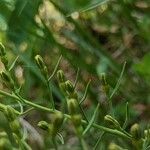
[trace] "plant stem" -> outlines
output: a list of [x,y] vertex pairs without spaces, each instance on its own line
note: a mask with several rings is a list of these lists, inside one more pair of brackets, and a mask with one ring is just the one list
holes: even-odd
[[55,150],[58,150],[57,143],[55,137],[52,137],[52,140]]
[[82,150],[87,150],[87,147],[85,142],[83,138],[81,137],[79,137],[79,139],[81,146]]
[[[17,96],[6,92],[1,90],[0,91],[0,95],[6,96],[14,99],[18,101],[23,101],[25,104],[40,110],[52,113],[60,112],[61,111],[50,109],[48,108],[37,104],[30,102],[33,100],[27,100],[23,98],[20,100],[20,97]],[[126,135],[126,134],[122,132],[117,130],[118,129],[112,129],[102,126],[101,126],[97,124],[93,123],[92,126],[93,127],[103,131],[107,132],[111,134],[117,135],[121,137],[123,137],[130,140],[132,139],[132,137],[129,133],[129,135]],[[70,119],[71,119],[71,116],[67,114],[64,114],[65,118]],[[82,119],[82,123],[87,125],[88,123],[87,121],[83,120]]]
[[47,78],[47,81],[46,82],[48,89],[49,95],[51,102],[51,103],[53,110],[55,110],[55,106],[52,93],[51,87],[49,82]]

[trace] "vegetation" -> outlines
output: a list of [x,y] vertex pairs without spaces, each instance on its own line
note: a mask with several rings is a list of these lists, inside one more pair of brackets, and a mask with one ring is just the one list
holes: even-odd
[[96,0],[92,1],[88,0],[64,0],[66,1],[42,0],[23,1],[17,0],[1,0],[0,5],[0,56],[1,60],[0,67],[0,75],[1,79],[0,86],[0,149],[19,149],[23,150],[38,149],[80,149],[121,150],[125,149],[146,150],[150,149],[149,109],[150,71],[149,67],[150,61],[150,55],[149,51],[150,45],[150,15],[149,10],[150,6],[148,1],[132,0],[120,0],[116,1],[110,0]]

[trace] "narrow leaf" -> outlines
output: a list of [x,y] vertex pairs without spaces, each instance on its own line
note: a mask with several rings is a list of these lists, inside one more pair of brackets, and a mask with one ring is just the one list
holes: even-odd
[[127,101],[126,106],[126,112],[125,121],[123,125],[123,129],[125,129],[126,128],[129,116],[129,106],[127,105],[129,105]]
[[76,78],[74,84],[74,89],[76,86],[78,81],[80,69],[78,67]]
[[101,140],[105,133],[106,132],[102,132],[97,141],[96,142],[95,146],[94,144],[94,149],[92,150],[97,150]]
[[18,55],[15,60],[13,62],[9,68],[9,71],[11,71],[15,65],[19,57]]
[[49,78],[48,81],[50,81],[56,73],[57,70],[60,62],[62,58],[62,55],[61,55],[58,60],[55,67],[53,72]]
[[96,115],[98,111],[100,104],[98,103],[93,115],[90,121],[89,122],[89,123],[83,133],[84,136],[91,127],[94,122],[94,121],[96,117]]
[[124,62],[122,70],[118,80],[112,93],[109,98],[110,99],[111,99],[118,89],[120,85],[121,81],[122,78],[125,70],[126,62]]
[[88,90],[91,80],[89,80],[86,86],[86,88],[83,96],[80,102],[78,103],[80,104],[86,99]]

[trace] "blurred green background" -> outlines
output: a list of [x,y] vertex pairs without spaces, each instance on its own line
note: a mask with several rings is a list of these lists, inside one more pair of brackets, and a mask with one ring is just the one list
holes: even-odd
[[[9,60],[12,61],[18,56],[17,64],[13,70],[16,77],[16,81],[18,85],[22,85],[22,94],[25,98],[34,99],[34,102],[46,105],[48,102],[47,98],[48,94],[42,77],[34,62],[34,56],[39,53],[44,59],[48,67],[50,73],[51,73],[60,55],[64,56],[59,66],[71,81],[75,80],[77,68],[80,68],[80,74],[77,88],[80,97],[83,95],[86,84],[90,78],[92,80],[87,99],[84,103],[83,107],[89,119],[95,107],[96,102],[100,101],[104,107],[101,108],[98,123],[103,124],[102,114],[107,114],[107,109],[106,102],[101,89],[101,83],[99,78],[101,73],[105,72],[107,76],[107,80],[113,90],[118,79],[124,62],[127,62],[124,75],[122,79],[119,89],[115,94],[112,100],[116,118],[122,123],[125,116],[125,103],[128,101],[130,105],[130,120],[129,127],[134,122],[140,123],[143,127],[147,125],[149,121],[150,111],[150,51],[150,0],[60,0],[0,0],[0,40],[6,47]],[[50,115],[34,111],[29,114],[25,118],[33,127],[37,129],[36,124],[41,119],[48,119]],[[52,84],[53,90],[53,94],[57,107],[60,108],[63,100],[63,96],[58,87],[55,77]],[[78,149],[72,131],[64,129],[63,133],[66,145],[66,149],[72,146]],[[44,141],[47,148],[49,147],[47,143],[46,138],[42,132],[42,139],[34,135],[37,139],[32,140],[32,132],[29,141],[34,149],[39,141]],[[112,136],[106,135],[102,140],[101,149],[106,149],[108,143],[115,141],[120,142],[117,138],[112,141]],[[12,100],[0,98],[0,102],[13,105],[17,110],[18,106]],[[87,143],[92,147],[99,134],[94,132],[92,142],[87,135]],[[6,88],[0,83],[1,90]],[[0,65],[0,70],[4,69],[1,63]]]

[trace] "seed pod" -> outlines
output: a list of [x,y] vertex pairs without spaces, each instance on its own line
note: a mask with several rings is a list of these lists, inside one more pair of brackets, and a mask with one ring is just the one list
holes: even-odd
[[74,87],[72,83],[70,82],[72,81],[67,80],[65,83],[65,88],[67,93],[70,94],[74,93]]
[[0,55],[1,57],[6,55],[6,53],[4,45],[1,43],[0,44]]
[[78,105],[78,104],[76,99],[69,99],[67,103],[68,103],[68,110],[71,115],[78,114],[78,108],[79,110]]
[[57,73],[57,78],[59,83],[61,83],[65,82],[65,78],[64,73],[62,70],[58,70]]
[[49,130],[49,124],[45,121],[41,121],[38,123],[38,127],[39,127],[44,130]]
[[6,106],[5,113],[6,116],[9,121],[14,121],[16,118],[17,117],[15,113],[15,109],[10,106]]
[[54,115],[53,122],[52,135],[55,136],[56,136],[56,135],[61,127],[63,123],[64,117],[62,113],[60,112],[58,112]]
[[134,139],[139,140],[141,137],[141,132],[139,124],[135,123],[135,124],[131,126],[130,132]]
[[106,121],[115,128],[118,129],[122,128],[121,127],[118,121],[111,116],[110,115],[106,115],[104,118],[105,122]]
[[110,143],[109,148],[108,146],[108,150],[123,150],[123,148],[122,148],[116,144],[114,143]]

